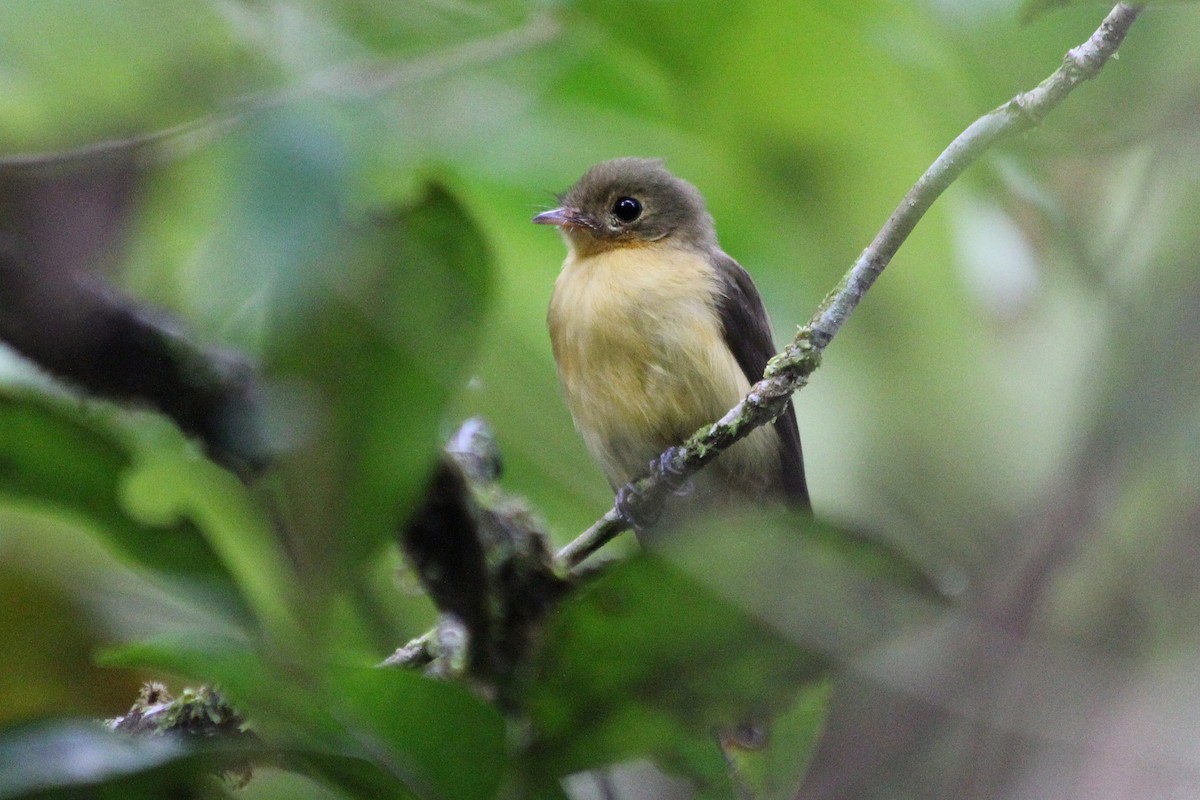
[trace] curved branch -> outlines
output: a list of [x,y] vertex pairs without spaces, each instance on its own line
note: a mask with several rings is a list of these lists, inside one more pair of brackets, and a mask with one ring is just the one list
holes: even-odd
[[101,141],[62,151],[0,154],[0,172],[33,169],[77,163],[128,153],[149,151],[148,161],[166,161],[186,156],[224,135],[253,114],[323,95],[346,99],[372,97],[408,85],[448,75],[458,70],[499,60],[547,42],[560,32],[557,23],[548,15],[540,15],[518,27],[485,37],[466,41],[436,52],[399,62],[376,60],[336,66],[304,77],[294,85],[268,92],[250,94],[231,100],[225,109],[162,129],[126,137]]
[[164,129],[61,151],[0,155],[0,340],[54,375],[92,394],[127,401],[142,401],[170,416],[184,431],[201,439],[211,457],[247,478],[264,468],[270,455],[259,430],[258,374],[252,362],[233,353],[202,347],[180,332],[169,315],[153,312],[92,275],[125,224],[132,194],[147,165],[184,157],[224,135],[255,114],[318,95],[341,99],[372,97],[408,84],[429,80],[510,56],[545,42],[559,32],[553,18],[542,14],[517,27],[403,61],[376,60],[339,65],[301,78],[296,84],[273,91],[232,98],[220,111]]
[[772,421],[783,411],[792,394],[802,388],[819,365],[820,356],[931,205],[958,176],[992,146],[1037,126],[1079,84],[1097,75],[1116,52],[1144,6],[1119,2],[1087,41],[1069,51],[1056,71],[1034,88],[1020,94],[975,121],[953,140],[910,190],[870,244],[790,344],[769,363],[762,380],[755,384],[745,398],[719,421],[696,432],[682,447],[671,449],[651,465],[647,475],[630,483],[622,492],[626,507],[613,506],[601,519],[560,551],[559,558],[573,568],[617,535],[632,526],[629,516],[653,518],[666,497],[723,451],[758,427]]

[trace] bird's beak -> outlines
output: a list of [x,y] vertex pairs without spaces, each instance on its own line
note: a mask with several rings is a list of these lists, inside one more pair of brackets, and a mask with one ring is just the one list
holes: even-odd
[[595,227],[591,220],[580,211],[571,207],[565,206],[543,212],[532,218],[533,224],[553,225],[565,228],[580,228],[591,229]]

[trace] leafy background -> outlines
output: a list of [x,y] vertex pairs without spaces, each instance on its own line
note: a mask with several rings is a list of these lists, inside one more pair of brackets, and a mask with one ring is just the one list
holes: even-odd
[[[99,648],[152,639],[123,661],[190,677],[211,668],[280,715],[265,727],[298,725],[258,664],[236,666],[246,617],[290,648],[318,647],[344,664],[365,664],[429,625],[433,611],[395,572],[386,524],[416,497],[436,442],[470,413],[487,417],[505,454],[504,487],[529,499],[561,543],[593,521],[611,501],[559,402],[543,312],[563,253],[556,236],[527,222],[595,160],[626,154],[659,155],[706,194],[725,248],[754,273],[782,337],[806,318],[939,149],[971,119],[1046,76],[1107,10],[1088,3],[1019,21],[1018,4],[1001,0],[806,2],[184,2],[51,0],[0,7],[0,150],[10,159],[207,121],[156,146],[154,168],[117,164],[134,188],[113,215],[117,235],[94,259],[122,289],[181,318],[200,341],[245,351],[273,369],[274,444],[293,456],[263,492],[290,507],[304,550],[292,575],[256,505],[155,415],[93,404],[84,409],[3,351],[5,452],[26,459],[0,506],[0,723],[122,713],[146,672],[95,666]],[[808,797],[1003,796],[1110,797],[1188,796],[1200,790],[1194,729],[1200,464],[1200,226],[1200,12],[1190,4],[1163,3],[1144,13],[1117,61],[1024,139],[988,156],[940,200],[841,335],[797,404],[814,502],[821,516],[877,532],[928,569],[958,606],[939,626],[845,659],[807,786]],[[204,527],[207,552],[169,570],[111,530],[130,534]],[[245,790],[246,796],[336,797],[334,785],[269,770]],[[475,720],[480,753],[498,746],[492,712],[466,698],[434,693],[418,702]],[[405,691],[404,678],[361,677],[339,713],[369,717],[370,699]],[[348,239],[334,221],[382,206],[398,208],[398,224]],[[299,727],[336,737],[363,728],[307,717]],[[196,577],[212,561],[240,599]],[[445,753],[402,751],[447,781],[433,766]],[[311,603],[321,624],[298,625]],[[395,278],[395,262],[421,265]]]

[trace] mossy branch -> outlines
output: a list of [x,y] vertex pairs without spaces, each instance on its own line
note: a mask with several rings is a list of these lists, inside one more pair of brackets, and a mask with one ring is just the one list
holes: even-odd
[[876,236],[794,339],[769,363],[762,380],[755,384],[745,398],[715,423],[694,433],[682,447],[672,448],[650,465],[650,471],[617,493],[620,501],[593,525],[559,552],[560,561],[573,568],[617,535],[633,526],[631,518],[655,518],[666,497],[723,451],[758,427],[772,422],[783,411],[792,394],[802,388],[819,365],[824,350],[934,202],[971,165],[990,148],[1035,127],[1081,83],[1096,76],[1117,51],[1143,6],[1119,2],[1087,41],[1069,51],[1056,71],[1034,88],[1020,94],[973,122],[945,149],[908,192]]

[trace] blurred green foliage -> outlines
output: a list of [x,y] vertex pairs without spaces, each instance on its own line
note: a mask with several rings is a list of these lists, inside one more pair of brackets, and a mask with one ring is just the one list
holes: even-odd
[[[70,397],[7,352],[0,352],[0,766],[0,796],[158,796],[168,786],[220,797],[234,790],[194,776],[214,763],[208,755],[124,742],[70,722],[15,726],[34,717],[117,715],[134,699],[141,669],[223,684],[281,759],[239,793],[247,797],[486,797],[529,781],[554,798],[561,773],[650,752],[691,777],[723,775],[700,735],[741,691],[770,693],[813,660],[850,666],[810,780],[811,796],[1089,796],[1087,775],[1108,776],[1112,796],[1142,797],[1198,781],[1193,732],[1168,712],[1197,663],[1197,531],[1200,527],[1200,240],[1200,9],[1188,3],[1155,3],[1135,26],[1119,58],[1025,139],[987,157],[940,200],[830,349],[797,407],[817,514],[877,533],[961,597],[960,628],[876,646],[905,615],[876,589],[910,573],[890,550],[835,548],[830,559],[791,558],[749,537],[661,562],[634,560],[562,610],[528,692],[532,735],[457,685],[367,668],[433,620],[428,605],[396,577],[392,533],[421,492],[439,441],[466,415],[483,414],[499,434],[507,489],[527,497],[562,543],[592,522],[612,501],[560,402],[543,321],[563,245],[527,220],[598,159],[657,154],[706,194],[725,248],[755,275],[782,338],[807,317],[942,146],[975,117],[1045,77],[1107,10],[1087,2],[1017,20],[1036,5],[1012,0],[777,2],[498,2],[46,0],[0,6],[0,169],[53,177],[117,160],[134,188],[103,261],[119,288],[180,318],[199,340],[249,353],[266,372],[266,433],[281,467],[249,490],[154,414]],[[782,797],[805,762],[825,698],[819,683],[764,769]],[[868,635],[830,653],[818,612]],[[97,769],[64,777],[37,766],[89,752]],[[680,724],[679,696],[655,706],[656,688],[692,687],[693,719]],[[606,591],[647,597],[631,620],[612,614]],[[706,648],[721,651],[686,683],[673,665]],[[1141,707],[1176,740],[1164,750],[1138,721]],[[710,572],[760,591],[730,598]],[[1011,648],[1054,657],[983,663]],[[682,617],[676,641],[651,635]],[[842,567],[875,581],[839,583]],[[801,601],[813,614],[772,615]],[[615,703],[592,719],[584,702]],[[86,197],[63,217],[87,217]]]

